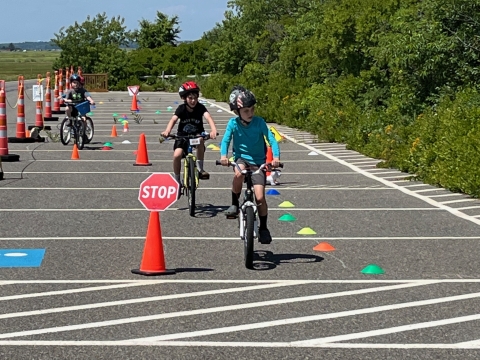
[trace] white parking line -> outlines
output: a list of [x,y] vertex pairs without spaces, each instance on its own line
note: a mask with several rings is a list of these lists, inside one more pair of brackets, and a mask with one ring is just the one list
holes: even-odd
[[302,341],[292,342],[292,345],[304,345],[309,346],[335,342],[355,340],[369,337],[380,336],[402,332],[428,328],[460,323],[465,322],[480,320],[480,314],[451,318],[419,323],[405,325],[368,331],[349,334],[333,336]]
[[[370,241],[405,240],[412,241],[419,240],[423,241],[430,240],[480,240],[480,236],[420,236],[404,237],[400,236],[382,237],[312,237],[275,237],[275,240],[282,241],[280,240],[316,241]],[[85,237],[1,237],[0,241],[42,241],[46,240],[57,241],[92,240],[96,241],[103,240],[145,240],[145,235],[140,236],[115,236],[93,237],[83,236]],[[193,236],[180,237],[162,236],[162,239],[167,240],[185,240],[206,241],[221,241],[226,240],[235,241],[239,241],[239,236],[229,237],[203,237]]]
[[[480,292],[467,294],[424,300],[400,303],[345,311],[340,312],[323,314],[284,319],[239,325],[188,332],[155,336],[137,339],[131,339],[137,341],[161,341],[182,339],[196,337],[242,331],[249,331],[255,329],[268,328],[276,326],[281,326],[302,323],[306,322],[317,321],[369,314],[415,307],[424,306],[456,301],[460,301],[470,299],[475,299],[480,297]],[[480,315],[474,315],[480,317]]]
[[82,347],[119,347],[123,346],[134,347],[142,346],[143,347],[227,347],[256,348],[260,349],[267,348],[305,348],[310,347],[314,348],[335,349],[369,349],[376,350],[395,349],[399,350],[416,349],[468,350],[480,349],[480,344],[433,344],[435,343],[427,344],[388,344],[354,343],[332,343],[306,346],[299,345],[293,346],[291,342],[224,342],[202,341],[159,341],[141,342],[122,340],[124,341],[75,341],[24,340],[0,340],[0,346],[55,346],[64,347],[69,346]]
[[[44,209],[40,208],[36,209],[28,208],[30,209],[15,209],[0,209],[0,212],[103,212],[107,211],[109,212],[113,211],[118,212],[145,211],[145,208],[104,208],[90,209],[86,208],[82,209],[68,208]],[[443,211],[443,209],[431,207],[433,208],[298,208],[288,208],[288,211],[329,211],[327,212],[341,211],[345,212],[352,211],[383,211],[381,212],[390,211],[405,211],[409,212],[414,211]],[[286,208],[269,208],[269,211],[286,211]],[[181,208],[169,208],[165,211],[176,211]],[[218,208],[212,207],[212,210],[225,210],[222,208]]]
[[[339,292],[293,298],[288,298],[265,301],[250,303],[246,303],[208,308],[150,315],[103,321],[81,324],[22,331],[0,334],[0,339],[4,339],[42,334],[53,333],[95,328],[133,323],[198,315],[246,309],[285,304],[322,299],[342,297],[365,293],[371,293],[401,289],[435,284],[435,281],[424,283],[410,283],[372,288]],[[252,329],[271,326],[266,324],[281,322],[277,325],[287,325],[289,319],[245,325],[216,329],[197,331],[190,333],[172,334],[139,339],[134,340],[140,341],[177,339],[198,336],[192,334],[203,334],[199,336],[210,334],[229,332],[231,328]],[[313,318],[319,317],[332,316],[326,318],[333,318],[347,312],[338,313],[317,315]],[[304,320],[312,317],[302,317],[300,318],[295,318],[293,323],[297,323],[312,320]],[[404,304],[390,305],[387,307],[392,307],[403,305],[410,304],[409,302]],[[474,298],[473,294],[468,294],[469,298]],[[362,309],[348,312],[350,313],[363,310]],[[352,316],[344,314],[340,316]],[[434,300],[441,302],[441,299]],[[287,323],[282,323],[286,320]]]

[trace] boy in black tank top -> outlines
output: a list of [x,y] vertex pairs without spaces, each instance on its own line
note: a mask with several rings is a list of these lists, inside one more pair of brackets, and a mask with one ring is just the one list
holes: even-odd
[[[177,131],[177,135],[200,135],[204,131],[203,116],[208,121],[210,128],[210,138],[215,139],[217,132],[215,124],[211,116],[206,107],[198,102],[199,93],[200,89],[195,82],[186,82],[180,87],[179,92],[180,97],[184,100],[184,103],[178,106],[175,112],[162,135],[166,137],[169,135],[178,120],[180,120]],[[180,182],[181,161],[183,154],[187,152],[189,143],[187,139],[183,140],[176,140],[174,144],[173,169],[175,179]],[[209,173],[204,170],[204,151],[205,153],[204,139],[200,138],[201,144],[197,148],[197,167],[199,171],[199,178],[203,180],[209,179]]]

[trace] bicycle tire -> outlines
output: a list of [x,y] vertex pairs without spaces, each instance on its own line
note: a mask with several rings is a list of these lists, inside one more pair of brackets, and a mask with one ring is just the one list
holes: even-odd
[[79,121],[78,126],[75,130],[75,138],[78,149],[81,150],[84,148],[85,142],[85,129],[83,121]]
[[248,206],[245,211],[244,226],[244,257],[245,267],[248,269],[253,269],[254,244],[254,228],[255,216],[253,207]]
[[195,211],[196,179],[196,175],[195,173],[196,169],[195,165],[194,160],[191,156],[188,162],[189,162],[188,171],[188,184],[189,194],[188,198],[189,206],[189,210],[190,216],[194,217],[195,215]]
[[[86,135],[85,138],[85,142],[86,144],[90,143],[93,138],[94,134],[94,125],[92,120],[90,117],[86,117],[86,123],[85,121],[86,126],[85,131]],[[88,128],[92,129],[90,130],[92,131],[87,131]]]
[[69,127],[68,132],[65,132],[65,129],[67,121],[69,121],[68,117],[65,117],[62,122],[60,126],[60,139],[62,144],[64,145],[68,145],[71,139],[71,126]]

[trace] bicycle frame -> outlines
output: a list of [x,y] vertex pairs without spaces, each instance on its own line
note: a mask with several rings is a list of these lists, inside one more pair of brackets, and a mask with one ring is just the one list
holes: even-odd
[[[184,136],[174,135],[170,135],[166,138],[181,139],[188,140],[188,145],[187,152],[183,151],[184,159],[183,175],[182,192],[183,194],[187,195],[189,204],[189,210],[190,216],[195,216],[195,193],[199,185],[199,174],[196,163],[197,158],[193,153],[193,151],[197,146],[202,144],[199,137],[201,137],[208,140],[209,136],[206,132],[199,135],[188,135]],[[159,142],[162,142],[161,138]]]
[[239,222],[240,238],[244,240],[245,234],[245,229],[246,225],[244,220],[246,217],[246,209],[250,207],[253,208],[254,218],[254,238],[258,238],[258,223],[257,216],[258,216],[256,203],[254,197],[254,188],[252,180],[252,175],[258,172],[263,170],[259,169],[254,172],[248,169],[241,169],[235,162],[235,165],[240,172],[245,176],[246,188],[244,192],[244,198],[239,210]]

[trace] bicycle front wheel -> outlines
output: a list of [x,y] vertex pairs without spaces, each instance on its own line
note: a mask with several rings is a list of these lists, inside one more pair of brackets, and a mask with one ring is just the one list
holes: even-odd
[[254,226],[255,218],[254,209],[250,206],[245,209],[244,226],[244,257],[245,267],[249,269],[253,269],[254,244]]
[[85,127],[83,121],[79,121],[78,124],[77,126],[76,124],[75,138],[78,149],[81,150],[84,148],[86,136],[85,138]]
[[189,191],[188,190],[188,194],[189,210],[190,216],[194,217],[195,215],[195,198],[196,192],[196,169],[194,161],[192,157],[190,157],[188,163],[188,182],[187,186]]
[[85,142],[86,144],[90,143],[93,138],[94,134],[94,127],[92,119],[90,117],[86,117],[86,123],[85,132],[86,136],[85,137]]

